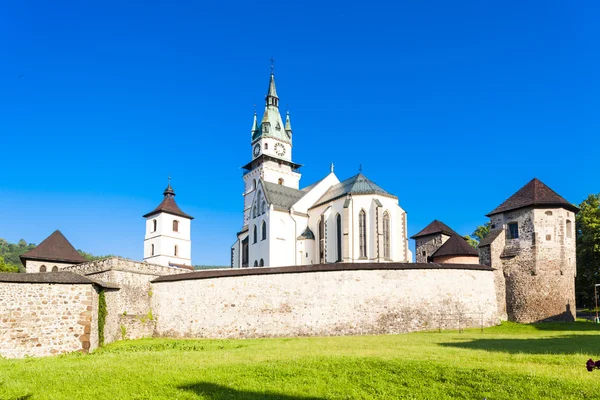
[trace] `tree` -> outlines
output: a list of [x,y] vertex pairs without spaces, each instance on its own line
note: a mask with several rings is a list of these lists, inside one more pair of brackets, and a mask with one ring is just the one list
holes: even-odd
[[489,221],[481,225],[477,226],[472,235],[467,235],[463,237],[469,244],[475,248],[477,248],[480,241],[488,235],[490,231],[490,227],[491,223]]
[[19,272],[19,268],[16,266],[10,265],[5,263],[4,259],[1,255],[0,258],[0,272]]
[[594,298],[594,284],[600,283],[600,193],[595,195],[591,194],[579,205],[580,210],[576,217],[576,253],[577,263],[576,267],[577,271],[576,282],[576,300],[578,305],[583,306],[592,307],[595,305]]

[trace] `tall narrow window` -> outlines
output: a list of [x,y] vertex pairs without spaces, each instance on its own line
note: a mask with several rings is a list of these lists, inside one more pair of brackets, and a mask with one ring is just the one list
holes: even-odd
[[362,259],[367,257],[367,247],[366,224],[366,214],[365,210],[361,210],[359,214],[359,255]]
[[391,258],[390,255],[390,217],[388,212],[386,211],[383,215],[383,232],[384,258],[388,259]]
[[155,218],[153,221],[153,232],[156,232],[157,228],[157,221]]
[[266,211],[266,203],[264,199],[262,202],[262,213],[263,215]]
[[46,272],[46,266],[44,265],[43,264],[40,268],[39,272]]
[[261,240],[266,240],[267,236],[267,226],[265,221],[263,221],[262,226],[262,236]]
[[257,236],[258,238],[257,231],[257,227],[258,226],[254,225],[253,230],[253,243],[257,243]]
[[178,245],[175,245],[174,248],[174,256],[177,257],[178,255]]
[[341,215],[337,213],[336,222],[336,239],[337,257],[337,261],[340,262],[342,261],[342,234],[341,219]]
[[173,230],[174,232],[178,232],[179,222],[180,221],[174,220],[173,223]]
[[324,229],[324,225],[322,219],[319,222],[318,229],[319,249],[320,263],[325,263],[325,244]]
[[255,203],[253,207],[252,218],[255,218],[257,214],[257,206]]
[[255,260],[253,265],[254,267],[258,267],[258,261]]
[[519,237],[518,224],[517,222],[512,222],[507,224],[506,237],[506,239],[518,239]]
[[260,260],[259,267],[264,267],[264,260],[261,258]]
[[256,203],[258,207],[257,214],[257,215],[261,215],[262,214],[261,203],[261,192],[259,191],[256,199]]
[[572,238],[572,233],[573,229],[572,228],[572,222],[570,220],[566,220],[566,234],[567,238]]
[[151,255],[154,255],[155,251],[155,247],[154,244],[151,244]]
[[58,267],[57,266],[53,266],[52,271],[53,272],[58,272]]

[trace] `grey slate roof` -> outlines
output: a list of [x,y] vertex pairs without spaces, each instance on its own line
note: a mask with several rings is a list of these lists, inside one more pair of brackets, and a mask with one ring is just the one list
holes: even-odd
[[64,271],[60,272],[36,273],[0,273],[0,282],[17,283],[42,283],[65,284],[95,284],[101,287],[113,289],[118,289],[119,287],[113,284],[105,282],[97,281],[69,271]]
[[441,233],[445,234],[449,236],[459,235],[453,230],[445,224],[438,220],[434,220],[424,228],[416,234],[410,237],[413,239],[420,237],[434,234]]
[[307,193],[307,192],[277,184],[272,183],[261,180],[262,185],[266,199],[268,204],[272,204],[275,210],[282,211],[289,211],[291,207]]
[[486,216],[488,216],[529,206],[559,206],[576,213],[580,210],[575,206],[559,195],[538,179],[534,178],[505,201]]
[[313,208],[345,196],[348,194],[358,195],[375,194],[396,199],[397,197],[389,193],[370,180],[361,173],[358,174],[339,183],[331,187],[315,204],[312,208]]
[[310,229],[308,226],[297,239],[299,240],[310,239],[314,240],[315,238],[314,233]]
[[501,229],[496,229],[491,231],[479,242],[478,248],[479,247],[481,247],[491,245],[491,243],[505,230]]
[[452,235],[445,243],[432,254],[432,258],[443,256],[474,256],[478,257],[478,251],[473,247],[467,243],[465,239],[458,235]]

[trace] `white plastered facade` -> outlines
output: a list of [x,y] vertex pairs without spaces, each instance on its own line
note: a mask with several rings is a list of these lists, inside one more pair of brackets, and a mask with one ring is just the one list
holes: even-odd
[[[144,243],[144,261],[154,264],[169,266],[169,263],[187,265],[191,265],[191,242],[190,238],[191,224],[190,219],[165,212],[161,212],[146,218],[146,231]],[[174,221],[177,221],[177,230],[174,230]]]

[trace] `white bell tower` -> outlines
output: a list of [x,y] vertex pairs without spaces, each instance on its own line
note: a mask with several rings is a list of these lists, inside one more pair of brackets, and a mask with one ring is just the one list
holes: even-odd
[[193,217],[183,212],[177,205],[174,199],[175,193],[170,185],[170,177],[168,186],[163,193],[164,197],[163,201],[152,211],[143,216],[146,220],[146,231],[144,243],[144,261],[149,263],[176,267],[191,266],[191,242],[190,238],[191,224]]

